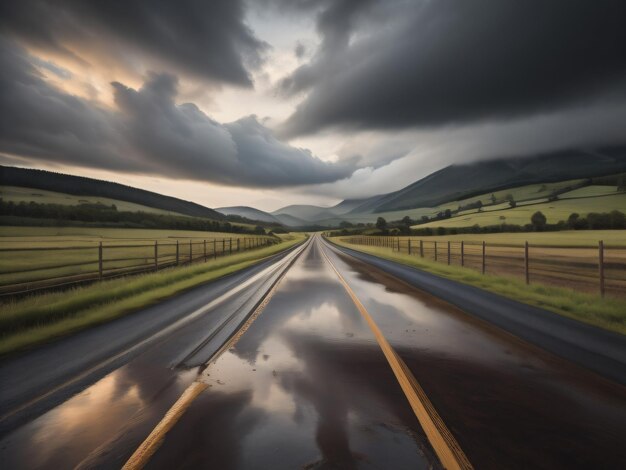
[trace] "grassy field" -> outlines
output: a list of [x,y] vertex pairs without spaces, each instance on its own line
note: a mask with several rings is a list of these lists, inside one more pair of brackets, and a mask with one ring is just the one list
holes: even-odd
[[174,268],[142,275],[109,280],[61,292],[35,295],[19,300],[6,301],[0,305],[0,354],[4,354],[38,344],[75,331],[120,317],[201,284],[245,268],[264,258],[285,250],[303,241],[305,237],[302,233],[281,235],[282,242],[276,245],[192,265]]
[[571,231],[546,232],[506,233],[480,234],[468,234],[433,236],[417,236],[411,238],[432,241],[439,241],[444,242],[448,241],[457,242],[463,241],[472,242],[480,242],[484,241],[489,244],[523,245],[526,240],[531,245],[553,246],[568,247],[584,247],[597,248],[599,240],[603,240],[607,246],[617,246],[626,248],[626,230],[573,230]]
[[[491,195],[494,195],[498,201],[502,200],[508,195],[512,195],[519,206],[529,203],[546,201],[553,191],[558,190],[581,183],[583,180],[578,179],[552,183],[527,185],[494,192],[486,193],[469,198],[453,201],[434,207],[426,207],[403,210],[391,211],[373,214],[347,214],[321,221],[321,223],[336,224],[344,220],[354,223],[363,222],[375,222],[378,216],[385,218],[387,221],[400,220],[407,215],[416,221],[423,216],[431,217],[446,209],[457,210],[459,206],[466,205],[480,200],[485,206],[492,203]],[[508,203],[501,203],[491,207],[485,207],[483,211],[488,211],[508,208]],[[475,213],[476,209],[463,212],[465,213]]]
[[602,298],[596,294],[586,293],[566,288],[541,284],[534,284],[526,285],[523,280],[511,277],[488,273],[484,275],[470,268],[447,264],[394,251],[389,248],[367,246],[350,244],[337,237],[331,239],[334,243],[381,257],[427,271],[440,276],[487,290],[521,302],[543,308],[568,317],[626,335],[626,300],[622,298]]
[[[109,270],[153,263],[154,253],[154,242],[159,241],[159,262],[170,262],[175,260],[176,242],[180,242],[180,254],[183,261],[188,255],[188,242],[193,241],[192,252],[194,257],[201,256],[203,249],[201,241],[209,240],[207,250],[209,254],[213,253],[212,239],[227,239],[226,244],[216,244],[216,251],[221,255],[225,248],[230,252],[230,239],[237,246],[236,240],[242,238],[249,240],[259,236],[218,232],[134,229],[67,227],[0,227],[0,249],[9,251],[2,251],[0,258],[0,287],[20,283],[39,281],[64,276],[92,273],[98,270],[98,245],[102,241],[103,247],[104,270]],[[242,242],[242,249],[246,248]]]
[[145,212],[157,214],[180,215],[184,215],[176,212],[164,210],[142,205],[124,201],[102,197],[86,196],[79,196],[37,189],[11,186],[0,186],[0,195],[6,201],[12,201],[16,203],[33,201],[41,204],[78,205],[86,203],[94,204],[99,203],[109,206],[115,205],[118,211],[139,212]]
[[545,215],[549,224],[567,220],[570,214],[575,212],[584,217],[590,212],[609,212],[613,210],[626,210],[626,193],[620,193],[605,196],[580,198],[576,199],[562,199],[555,201],[535,204],[495,211],[476,212],[414,226],[412,228],[461,227],[467,227],[477,225],[484,226],[506,224],[524,225],[530,223],[530,219],[533,213],[540,211]]
[[618,186],[598,185],[591,185],[585,187],[579,188],[559,195],[560,199],[576,198],[587,197],[594,197],[601,196],[610,195],[614,194],[618,192]]

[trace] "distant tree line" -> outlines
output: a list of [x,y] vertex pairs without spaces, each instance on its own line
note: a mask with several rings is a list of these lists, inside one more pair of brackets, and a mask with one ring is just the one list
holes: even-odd
[[531,216],[530,223],[525,225],[501,223],[497,225],[481,226],[477,224],[467,227],[436,227],[410,228],[416,222],[407,216],[400,220],[388,223],[383,217],[378,217],[375,226],[379,232],[371,232],[372,223],[365,226],[358,227],[352,224],[344,225],[342,230],[330,232],[331,236],[358,234],[364,233],[367,228],[370,235],[391,235],[395,236],[402,235],[416,235],[423,236],[474,233],[539,232],[546,231],[579,230],[626,229],[626,215],[618,210],[604,213],[589,213],[586,217],[582,217],[577,213],[572,213],[566,221],[560,221],[555,224],[548,224],[547,219],[543,213],[538,211]]
[[239,225],[234,225],[227,221],[219,221],[196,217],[141,212],[119,211],[115,205],[107,205],[99,203],[88,203],[77,205],[43,204],[32,201],[16,203],[12,201],[5,201],[0,198],[0,215],[13,217],[18,218],[47,219],[52,219],[62,226],[64,222],[80,222],[92,225],[102,224],[108,226],[118,226],[130,228],[145,228],[226,232],[235,233],[253,233],[260,234],[265,233],[264,227],[258,225],[253,229],[248,229]]

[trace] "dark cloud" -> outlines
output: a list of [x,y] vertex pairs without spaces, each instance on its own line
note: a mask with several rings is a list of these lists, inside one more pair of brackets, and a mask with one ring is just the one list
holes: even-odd
[[280,133],[287,136],[309,134],[329,126],[383,129],[471,122],[478,120],[524,116],[602,99],[622,99],[626,83],[626,2],[615,0],[592,2],[585,0],[497,0],[438,0],[421,2],[340,2],[295,3],[298,8],[311,10],[312,5],[327,5],[318,15],[317,25],[322,37],[321,47],[310,63],[297,69],[279,85],[283,92],[291,94],[308,91],[307,97],[285,123]]
[[296,57],[296,58],[301,59],[306,55],[306,46],[300,42],[298,42],[295,47],[294,49],[294,53]]
[[49,85],[34,66],[25,51],[11,43],[0,41],[0,152],[39,161],[196,180],[253,187],[291,186],[335,181],[350,176],[356,168],[356,161],[350,160],[339,163],[326,163],[312,155],[309,151],[292,147],[279,141],[252,116],[227,124],[221,124],[211,119],[192,103],[176,104],[177,78],[172,75],[151,73],[140,90],[136,90],[119,83],[112,83],[117,110],[107,110],[94,103],[67,94]]
[[[262,54],[268,45],[257,39],[244,22],[244,8],[241,0],[214,0],[205,2],[193,0],[128,0],[123,2],[100,0],[87,1],[77,0],[21,0],[16,2],[6,1],[0,3],[0,28],[11,35],[36,46],[70,55],[71,46],[85,47],[107,55],[120,62],[126,61],[129,67],[136,65],[132,56],[147,56],[164,65],[195,76],[247,86],[252,84],[247,68],[258,66],[262,59]],[[84,62],[90,58],[79,57]]]

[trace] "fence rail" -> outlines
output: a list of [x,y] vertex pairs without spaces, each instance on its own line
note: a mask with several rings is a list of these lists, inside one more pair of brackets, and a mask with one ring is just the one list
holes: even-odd
[[597,247],[536,245],[525,242],[521,244],[489,243],[482,241],[446,241],[409,237],[375,236],[353,236],[339,238],[345,242],[351,244],[387,248],[393,251],[447,264],[470,268],[483,273],[517,277],[523,279],[527,284],[534,283],[548,284],[588,292],[597,292],[603,297],[608,294],[613,296],[626,297],[626,246],[609,246],[600,241]]
[[68,286],[126,275],[158,270],[179,265],[201,262],[275,244],[279,242],[275,237],[238,237],[236,238],[207,239],[200,241],[189,240],[170,242],[159,242],[136,244],[101,243],[89,246],[69,246],[0,248],[0,257],[4,259],[0,267],[0,296],[24,294],[40,290]]

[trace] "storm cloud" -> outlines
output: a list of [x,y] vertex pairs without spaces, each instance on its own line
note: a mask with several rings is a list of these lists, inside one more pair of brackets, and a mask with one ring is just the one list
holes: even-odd
[[148,59],[159,65],[201,78],[251,87],[249,69],[258,67],[268,45],[257,38],[244,22],[245,9],[241,0],[214,0],[205,2],[193,0],[129,0],[122,2],[99,0],[92,1],[72,0],[22,0],[0,2],[0,29],[30,45],[70,56],[75,59],[89,62],[92,58],[85,56],[76,56],[75,49],[88,51],[133,68]]
[[117,82],[112,83],[116,107],[109,110],[96,103],[70,95],[48,84],[22,48],[8,41],[0,41],[0,105],[2,109],[0,133],[0,151],[8,155],[17,155],[44,162],[156,175],[251,187],[291,186],[335,181],[350,176],[357,168],[355,159],[334,163],[324,162],[306,150],[293,147],[279,141],[253,115],[225,125],[213,120],[192,103],[177,104],[178,81],[175,75],[150,73],[141,89],[134,89]]
[[593,102],[623,100],[626,81],[626,3],[620,0],[593,2],[582,0],[498,0],[444,0],[417,2],[355,2],[347,0],[334,2],[296,2],[293,7],[305,11],[321,8],[317,16],[317,28],[323,40],[311,63],[302,65],[279,83],[279,90],[288,94],[307,93],[306,97],[281,128],[281,135],[289,137],[314,133],[324,128],[336,126],[355,129],[395,129],[413,127],[423,128],[493,119],[516,118]]

